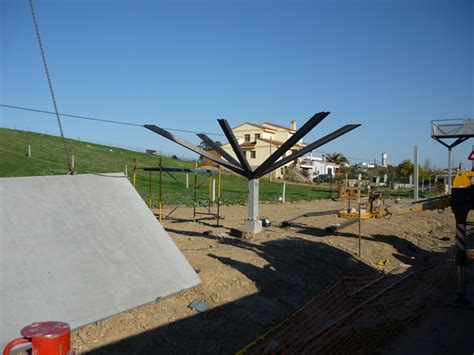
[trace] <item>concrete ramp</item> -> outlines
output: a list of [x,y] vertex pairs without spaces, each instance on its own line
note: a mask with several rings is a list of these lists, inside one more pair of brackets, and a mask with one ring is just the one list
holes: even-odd
[[22,327],[36,321],[58,320],[68,322],[73,329],[189,288],[200,283],[198,276],[123,174],[87,175],[4,178],[0,180],[0,350],[10,340],[18,336]]

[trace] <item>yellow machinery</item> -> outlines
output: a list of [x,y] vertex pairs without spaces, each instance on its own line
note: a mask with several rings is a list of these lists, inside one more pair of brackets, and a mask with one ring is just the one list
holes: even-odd
[[[451,195],[445,195],[427,199],[414,203],[412,206],[399,208],[386,208],[381,193],[376,191],[370,191],[368,197],[361,199],[360,208],[360,219],[387,218],[394,214],[399,215],[421,212],[427,210],[437,210],[441,211],[446,208],[451,207],[452,203],[451,199]],[[474,185],[474,172],[470,171],[463,171],[457,173],[453,183],[453,188],[468,188]],[[342,210],[338,213],[338,217],[349,219],[359,219],[359,213],[358,209],[350,207],[350,200],[348,210]]]
[[347,210],[342,210],[338,212],[338,217],[342,218],[351,219],[366,219],[381,218],[389,214],[387,210],[384,206],[384,201],[381,193],[376,191],[370,191],[368,197],[362,198],[360,200],[360,217],[359,214],[359,209],[351,208],[351,199],[348,200],[348,206]]
[[[335,235],[338,231],[358,222],[359,218],[362,220],[389,218],[393,215],[401,215],[421,212],[428,210],[437,210],[442,213],[446,208],[451,207],[456,216],[458,201],[462,200],[462,196],[471,194],[474,190],[474,176],[474,172],[470,171],[462,171],[457,174],[453,182],[452,195],[444,195],[431,198],[416,202],[407,207],[385,207],[384,200],[382,194],[374,189],[370,189],[368,197],[360,198],[360,203],[355,204],[355,208],[350,206],[357,199],[348,199],[348,208],[337,212],[338,217],[349,220],[343,223],[335,223],[325,229],[330,233]],[[299,225],[293,221],[303,217],[319,216],[332,214],[338,211],[318,211],[319,212],[309,212],[286,221],[282,222],[281,227],[286,228]],[[474,196],[471,201],[474,206]]]
[[473,186],[474,186],[474,172],[472,171],[461,171],[463,172],[458,172],[454,180],[453,184],[453,188],[469,188]]

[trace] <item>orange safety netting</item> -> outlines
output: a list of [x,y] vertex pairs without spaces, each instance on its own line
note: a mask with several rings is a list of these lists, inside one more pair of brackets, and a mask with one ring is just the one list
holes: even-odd
[[380,350],[412,320],[440,301],[446,293],[454,289],[455,273],[451,263],[443,263],[433,268],[415,271],[408,271],[399,275],[379,275],[367,277],[345,277],[337,281],[322,291],[295,314],[251,343],[238,353],[242,354],[266,353],[271,354],[287,354],[308,352],[333,353],[365,353]]

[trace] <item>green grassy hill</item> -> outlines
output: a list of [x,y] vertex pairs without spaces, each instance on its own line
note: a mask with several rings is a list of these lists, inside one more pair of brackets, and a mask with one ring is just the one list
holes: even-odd
[[[59,137],[36,133],[0,128],[0,177],[58,175],[66,173],[66,160],[62,142]],[[135,158],[138,166],[158,166],[160,157],[114,147],[94,144],[75,140],[67,139],[67,143],[71,154],[75,156],[76,174],[89,173],[124,172],[127,166],[129,176],[132,175],[133,162]],[[164,204],[175,204],[179,203],[192,205],[194,174],[189,174],[190,187],[187,191],[185,183],[186,179],[186,173],[163,173],[162,190]],[[223,204],[245,204],[247,199],[247,180],[239,176],[223,173],[221,198]],[[327,192],[317,191],[309,186],[293,185],[288,184],[286,188],[286,201],[309,200],[329,197]],[[260,202],[277,202],[282,193],[282,183],[273,183],[263,180],[260,184]],[[137,175],[137,189],[144,199],[148,199],[149,189],[149,173],[138,170]],[[198,198],[206,199],[208,195],[209,175],[205,174],[198,174]],[[161,156],[163,166],[170,167],[193,168],[195,163]],[[155,205],[158,201],[158,173],[152,173],[152,200]],[[31,145],[32,157],[28,157],[28,145]]]

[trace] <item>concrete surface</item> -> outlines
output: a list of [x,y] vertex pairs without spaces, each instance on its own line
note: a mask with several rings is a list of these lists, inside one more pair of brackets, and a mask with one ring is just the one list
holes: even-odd
[[87,175],[4,178],[0,180],[0,350],[10,339],[18,337],[21,328],[35,321],[55,320],[68,322],[73,329],[172,294],[199,284],[201,280],[123,174]]

